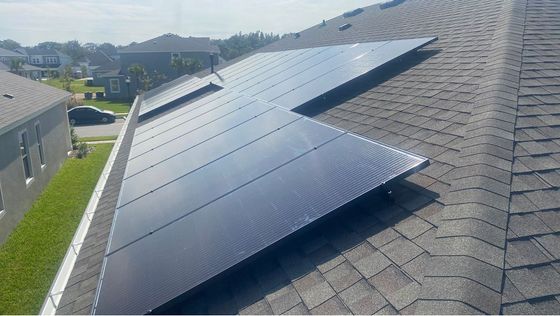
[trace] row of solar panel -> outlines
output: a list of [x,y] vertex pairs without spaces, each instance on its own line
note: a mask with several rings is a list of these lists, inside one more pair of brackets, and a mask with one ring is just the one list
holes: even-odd
[[[423,159],[324,125],[284,109],[231,92],[220,92],[221,96],[209,100],[203,99],[188,105],[180,118],[163,116],[150,123],[150,129],[139,128],[134,142],[117,209],[96,313],[144,313],[191,289],[264,248],[387,181],[424,163]],[[150,138],[139,138],[143,135],[151,135]]]
[[243,94],[274,103],[288,109],[294,109],[316,98],[389,62],[398,58],[411,51],[429,43],[436,38],[426,38],[399,40],[313,48],[267,53],[256,54],[242,61],[196,81],[189,81],[151,98],[141,106],[140,116],[144,115],[170,102],[204,87],[211,83]]
[[[426,159],[341,131],[288,111],[346,82],[433,39],[371,43],[258,54],[223,70],[217,75],[170,84],[166,90],[151,96],[143,102],[141,113],[147,114],[173,101],[184,102],[178,108],[144,123],[136,129],[117,207],[95,307],[95,313],[145,313],[192,289],[265,248],[386,182],[428,163]],[[223,89],[194,102],[185,97],[218,80]]]

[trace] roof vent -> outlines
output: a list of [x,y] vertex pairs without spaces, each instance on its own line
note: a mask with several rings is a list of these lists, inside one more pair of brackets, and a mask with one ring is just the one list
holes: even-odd
[[347,24],[344,24],[338,27],[339,32],[340,31],[343,31],[351,27],[353,25],[349,23],[345,23]]
[[379,6],[381,10],[389,8],[394,7],[401,4],[405,2],[407,0],[393,0],[383,3],[382,2]]
[[301,36],[300,33],[295,33],[294,36],[296,39],[300,37]]
[[354,16],[355,16],[363,12],[364,10],[361,8],[357,8],[357,9],[350,11],[344,13],[343,16],[344,18],[348,18]]
[[8,99],[12,99],[15,97],[13,95],[9,94],[5,93],[7,94],[3,94],[3,98],[4,97]]
[[322,27],[326,26],[326,22],[323,18],[323,20],[319,26],[320,27]]

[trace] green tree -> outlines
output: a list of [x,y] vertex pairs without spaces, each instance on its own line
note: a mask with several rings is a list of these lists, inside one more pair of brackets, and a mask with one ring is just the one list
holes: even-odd
[[68,65],[64,68],[62,76],[60,80],[62,83],[62,85],[63,89],[69,92],[73,93],[71,86],[71,82],[73,81],[72,74],[72,69],[70,65]]
[[45,41],[47,42],[42,42],[36,45],[35,48],[44,49],[50,49],[61,50],[62,46],[62,44],[55,42],[49,41]]
[[18,58],[14,58],[10,60],[10,72],[15,73],[13,74],[21,75],[21,72],[23,68],[24,63],[22,59]]
[[76,40],[72,40],[65,43],[63,43],[60,49],[61,52],[71,57],[74,63],[75,62],[86,56],[87,50]]
[[227,61],[269,44],[280,39],[280,36],[272,33],[264,33],[260,31],[246,33],[248,34],[239,33],[234,35],[227,39],[221,40],[213,40],[212,43],[218,46],[221,52],[220,55]]
[[13,50],[17,48],[20,48],[21,46],[19,43],[13,40],[9,39],[4,39],[6,40],[0,40],[0,48],[8,49],[9,50]]
[[202,65],[199,60],[195,59],[188,58],[184,58],[178,57],[180,58],[173,58],[172,62],[171,63],[171,67],[177,71],[177,75],[180,76],[186,74],[191,74],[195,73],[201,69]]
[[144,79],[143,78],[145,74],[145,70],[143,66],[139,64],[133,64],[128,68],[128,72],[134,75],[135,80],[137,89],[141,88],[140,87],[140,81]]
[[88,76],[88,70],[86,66],[84,65],[82,65],[80,71],[81,69],[82,77],[83,78],[84,78]]

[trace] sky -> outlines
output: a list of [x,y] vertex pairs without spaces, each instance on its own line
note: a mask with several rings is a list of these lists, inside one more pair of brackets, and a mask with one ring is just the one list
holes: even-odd
[[258,30],[280,34],[300,31],[320,22],[339,15],[346,11],[385,1],[381,0],[118,0],[0,0],[0,39],[10,38],[26,46],[46,41],[65,42],[69,40],[77,40],[83,43],[89,42],[98,43],[108,42],[118,45],[126,45],[133,41],[140,42],[168,32],[184,36],[205,36],[215,39],[228,37],[240,31],[245,33]]

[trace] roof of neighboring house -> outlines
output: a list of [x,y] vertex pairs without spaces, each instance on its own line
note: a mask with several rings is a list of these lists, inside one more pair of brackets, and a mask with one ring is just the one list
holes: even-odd
[[92,53],[91,53],[86,56],[87,60],[89,60],[89,65],[92,66],[100,66],[108,64],[114,61],[113,60],[113,59],[107,55],[107,54],[100,50],[98,50]]
[[28,56],[35,55],[58,56],[61,55],[59,52],[54,49],[50,49],[32,48],[19,48],[16,50]]
[[[321,108],[307,109],[307,115],[326,123],[430,158],[431,166],[392,185],[393,201],[373,198],[331,219],[205,288],[168,313],[325,314],[420,313],[439,314],[487,313],[494,314],[559,314],[560,310],[560,67],[560,2],[536,0],[469,1],[449,0],[409,0],[383,10],[377,5],[366,7],[362,13],[346,18],[339,16],[321,25],[319,16],[315,26],[265,47],[258,51],[273,51],[349,43],[433,36],[439,39],[338,100]],[[114,211],[126,162],[118,165],[106,196],[112,203],[100,204],[101,216],[96,214],[62,298],[59,313],[90,313]],[[347,23],[352,26],[341,32],[338,27]],[[220,69],[247,56],[216,67]],[[120,153],[128,155],[126,146]]]
[[210,44],[210,39],[207,37],[180,37],[182,36],[168,33],[155,38],[119,49],[119,53],[133,53],[156,52],[216,52],[217,47]]
[[100,65],[96,70],[95,68],[94,72],[100,72],[119,71],[121,67],[121,65],[120,60],[116,59],[118,60],[113,60],[107,63]]
[[[0,133],[1,133],[13,126],[18,125],[22,122],[41,113],[66,99],[71,95],[67,92],[8,72],[0,72]],[[5,94],[12,96],[14,98],[4,97]]]
[[5,57],[26,57],[20,53],[9,50],[8,49],[0,48],[0,56]]

